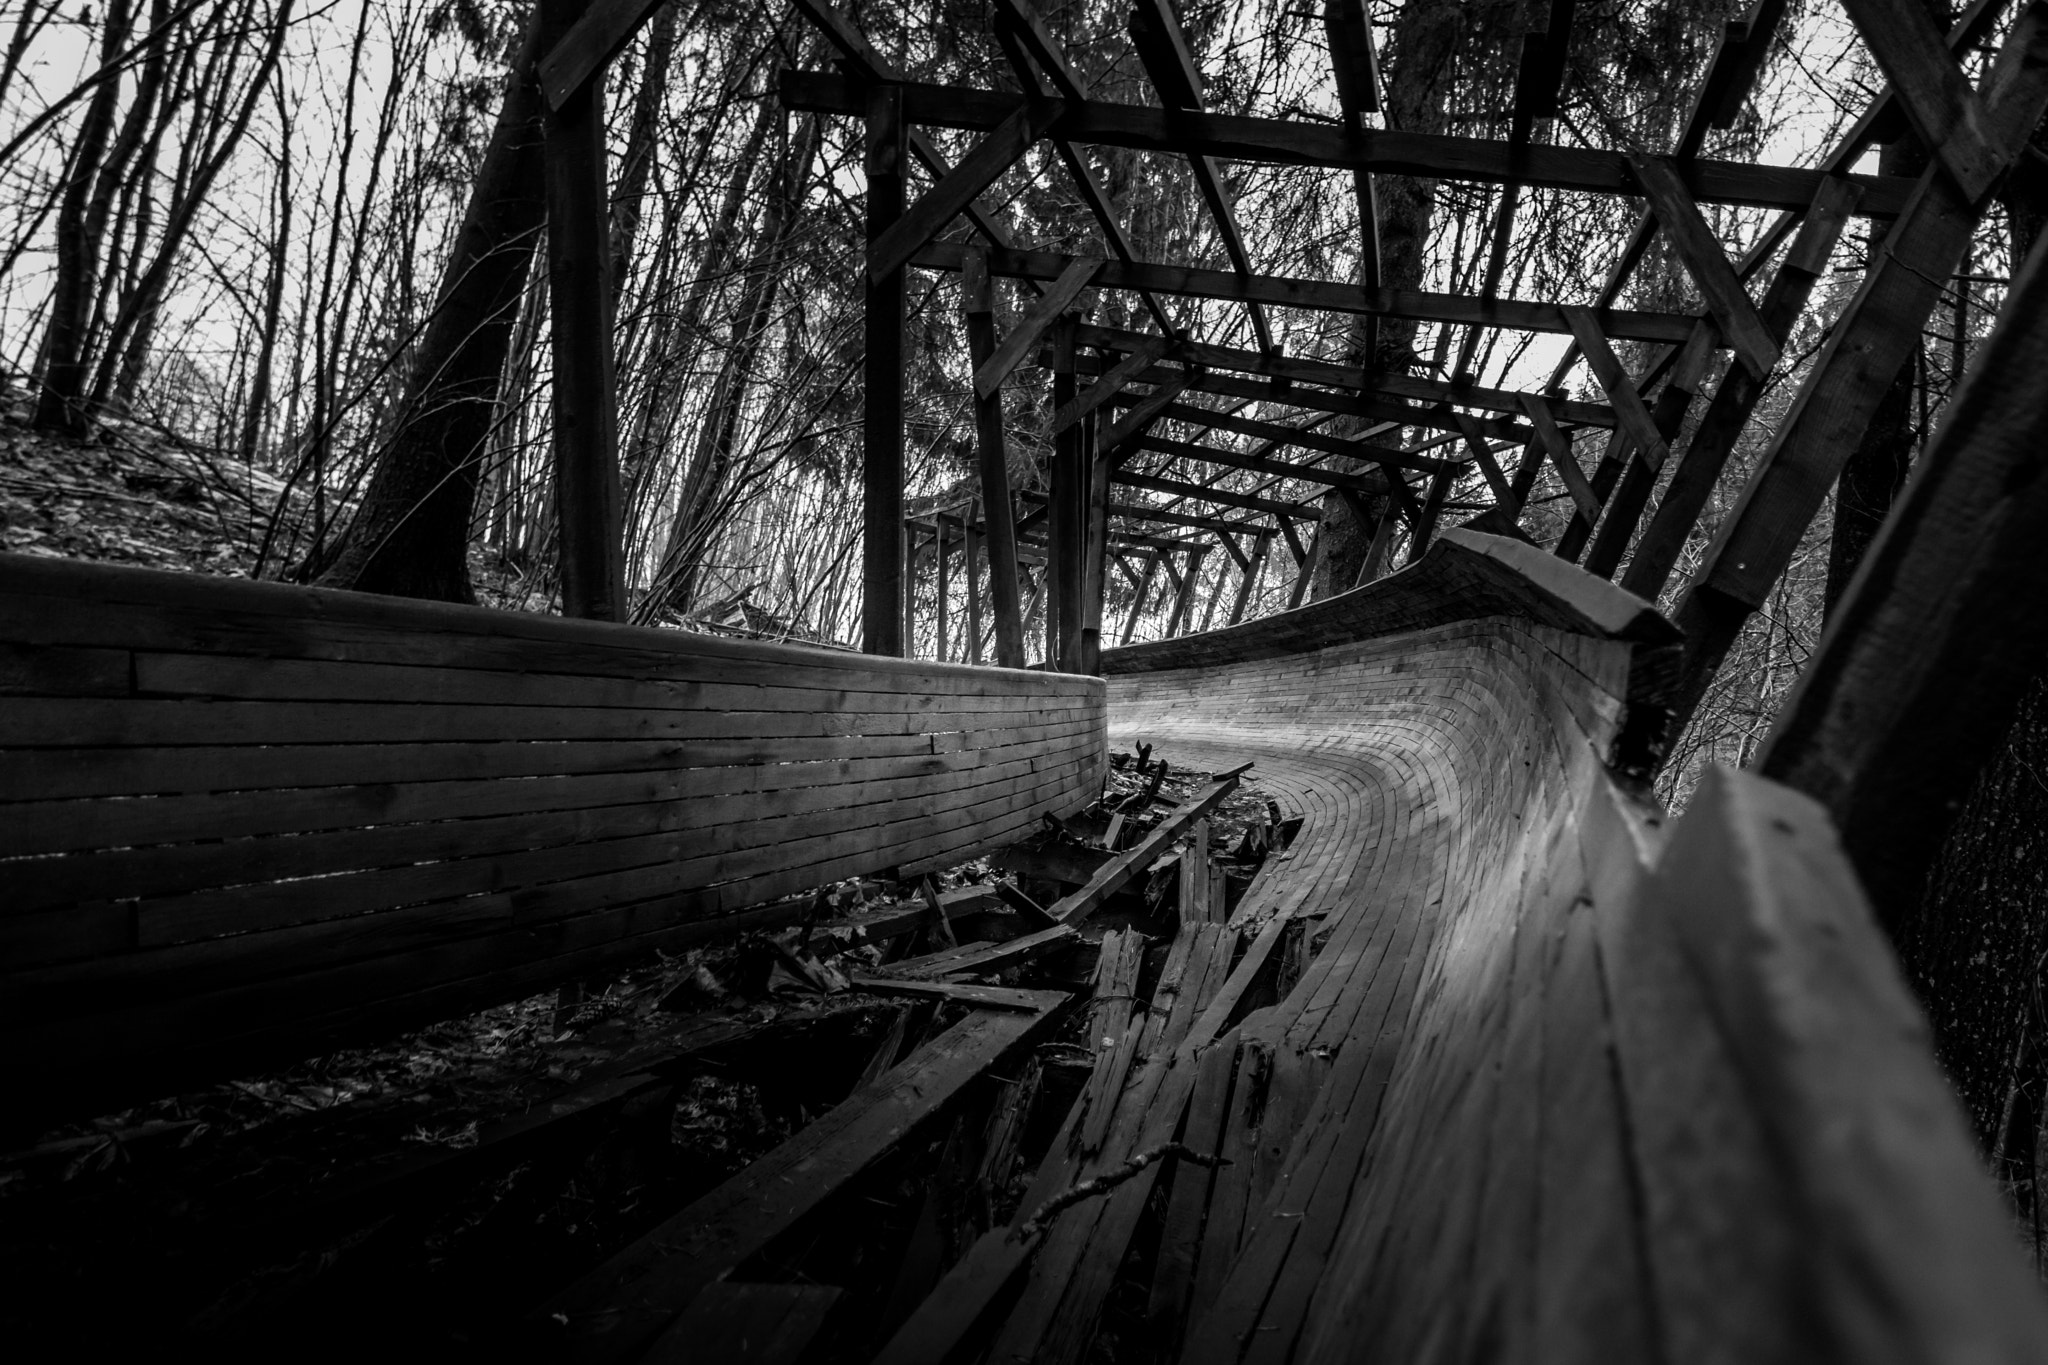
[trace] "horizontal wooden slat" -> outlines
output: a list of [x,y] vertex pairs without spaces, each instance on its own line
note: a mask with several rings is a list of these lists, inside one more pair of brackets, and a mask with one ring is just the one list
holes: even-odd
[[0,1011],[8,1041],[0,1071],[34,1107],[142,1097],[151,1087],[420,1023],[750,922],[747,907],[843,877],[950,862],[1010,841],[1100,789],[1105,703],[1100,681],[1052,673],[975,668],[254,583],[0,557],[0,882]]

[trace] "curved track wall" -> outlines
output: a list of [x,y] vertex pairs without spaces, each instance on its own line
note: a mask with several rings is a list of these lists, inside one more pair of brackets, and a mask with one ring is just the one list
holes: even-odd
[[939,866],[1005,843],[1098,791],[1103,767],[1103,685],[1098,679],[938,664],[255,583],[0,555],[0,1037],[0,1077],[18,1093],[73,1105],[144,1093],[511,999],[643,953],[731,929],[746,907],[838,877]]
[[1715,775],[1664,852],[1661,814],[1616,785],[1610,765],[1652,736],[1673,633],[1639,601],[1519,543],[1454,531],[1416,568],[1344,596],[1242,628],[1105,655],[1114,742],[1151,742],[1168,760],[1213,769],[1255,760],[1252,778],[1306,818],[1300,836],[1256,881],[1232,919],[1244,933],[1289,924],[1277,998],[1217,1044],[1236,1051],[1223,1094],[1194,1093],[1186,1141],[1232,1159],[1219,1173],[1174,1172],[1207,1185],[1189,1321],[1175,1324],[1183,1361],[2042,1359],[2042,1299],[2012,1250],[1907,996],[1823,816],[1799,796],[1740,774]]

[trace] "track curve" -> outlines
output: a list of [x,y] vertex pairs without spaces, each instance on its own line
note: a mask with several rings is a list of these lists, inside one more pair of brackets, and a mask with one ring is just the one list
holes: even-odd
[[[1184,1362],[1488,1359],[1872,1359],[1871,1312],[1952,1323],[1966,1300],[2006,1358],[2038,1358],[2039,1292],[2025,1289],[1905,991],[1818,808],[1771,784],[1724,773],[1707,784],[1668,855],[1662,814],[1625,779],[1662,727],[1662,687],[1677,634],[1641,601],[1517,541],[1454,530],[1418,566],[1354,592],[1246,626],[1105,655],[1112,743],[1147,743],[1171,762],[1213,770],[1243,763],[1305,823],[1288,852],[1270,861],[1231,917],[1247,937],[1285,926],[1274,998],[1218,1042],[1238,1054],[1220,1129],[1204,1136],[1238,1164],[1213,1180],[1180,1350]],[[1925,1131],[1859,1170],[1820,1153],[1850,1127],[1889,1122],[1880,1091],[1901,1076]],[[1900,1189],[1957,1193],[1920,1202],[1918,1239],[1855,1227],[1861,1206],[1897,1200]],[[1814,1099],[1841,1071],[1820,1059],[1877,1034],[1885,1081]],[[1914,1247],[1938,1237],[2012,1294],[1991,1307],[1982,1285],[1930,1275]],[[1816,1000],[1758,984],[1793,957],[1837,1029],[1801,1039]],[[1777,838],[1825,875],[1795,907],[1780,903],[1795,872]],[[1949,1358],[1960,1343],[1931,1336],[1887,1358]],[[1814,963],[1844,942],[1857,945],[1853,969]]]

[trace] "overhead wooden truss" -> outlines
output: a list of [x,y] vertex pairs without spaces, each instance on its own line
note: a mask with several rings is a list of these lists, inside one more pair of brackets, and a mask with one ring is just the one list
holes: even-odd
[[[1250,575],[1274,542],[1296,555],[1298,602],[1322,548],[1325,503],[1342,502],[1374,533],[1367,573],[1391,567],[1393,541],[1405,535],[1412,559],[1448,510],[1483,508],[1496,529],[1516,529],[1541,471],[1552,468],[1571,518],[1552,548],[1648,597],[1664,588],[1846,223],[1860,216],[1883,239],[1880,259],[1807,375],[1797,400],[1683,596],[1691,697],[1783,569],[1922,326],[1988,198],[2048,106],[2048,14],[2031,3],[1980,85],[1972,85],[1955,54],[1981,42],[1999,19],[2000,0],[1977,0],[1945,36],[1909,0],[1846,0],[1845,6],[1890,83],[1836,147],[1810,167],[1745,164],[1701,156],[1710,129],[1738,115],[1782,21],[1786,0],[1761,0],[1726,26],[1675,146],[1665,156],[1546,144],[1570,45],[1574,5],[1541,6],[1518,41],[1509,135],[1502,140],[1370,127],[1379,81],[1361,0],[1326,0],[1325,29],[1343,118],[1335,124],[1215,112],[1207,106],[1201,72],[1166,0],[1134,0],[1128,34],[1158,103],[1099,99],[1028,0],[993,0],[992,29],[1018,87],[1009,91],[907,81],[829,0],[795,0],[838,56],[838,71],[790,70],[780,78],[790,109],[859,119],[866,130],[865,648],[902,653],[909,575],[921,562],[907,553],[903,507],[902,337],[906,271],[959,272],[974,393],[980,496],[958,533],[931,531],[926,551],[984,554],[996,660],[1025,662],[1026,575],[1019,555],[1039,564],[1053,667],[1089,672],[1101,647],[1103,576],[1112,562],[1138,578],[1200,557],[1155,543],[1159,526],[1212,535]],[[1220,165],[1227,161],[1349,171],[1361,210],[1360,278],[1349,283],[1262,271],[1253,257]],[[1400,174],[1497,186],[1485,270],[1470,294],[1401,289],[1383,283],[1376,240],[1375,175]],[[1502,268],[1521,198],[1535,188],[1629,197],[1642,207],[1615,267],[1584,303],[1507,298]],[[551,139],[551,194],[569,206],[602,200],[602,160],[575,142],[596,78],[659,0],[549,1],[577,14],[541,67],[562,136]],[[1226,268],[1142,258],[1119,221],[1093,162],[1095,148],[1171,155],[1189,166],[1214,226]],[[1017,244],[982,196],[1044,143],[1094,221],[1101,246],[1061,255]],[[1011,487],[1001,394],[1036,366],[1052,371],[1054,453],[1043,493]],[[1479,337],[1492,330],[1553,333],[1569,339],[1559,366],[1541,391],[1481,387],[1465,375]],[[1615,307],[1651,242],[1661,234],[1705,307],[1696,315]],[[1384,318],[1457,329],[1457,360],[1445,378],[1375,364]],[[1330,313],[1346,349],[1333,357],[1289,356],[1276,344],[1268,309]],[[1251,349],[1189,335],[1168,306],[1174,298],[1241,304],[1252,327]],[[1917,179],[1850,170],[1869,146],[1908,125],[1936,150]],[[1776,209],[1779,216],[1745,254],[1732,255],[1701,207],[1719,203]],[[1157,331],[1086,323],[1075,312],[1089,291],[1128,291]],[[573,416],[598,410],[609,375],[588,363],[558,381],[558,402]],[[567,422],[564,468],[602,469],[604,424]],[[997,280],[1025,291],[1021,314],[998,328]],[[1585,364],[1604,401],[1563,396],[1571,369]],[[1729,357],[1697,423],[1686,423],[1721,353]],[[928,131],[974,135],[956,163]],[[558,308],[558,328],[596,330],[601,320]],[[1616,342],[1642,343],[1648,360],[1633,374]],[[1334,417],[1363,419],[1363,435],[1325,429]],[[1149,556],[1150,568],[1132,572],[1116,552]]]

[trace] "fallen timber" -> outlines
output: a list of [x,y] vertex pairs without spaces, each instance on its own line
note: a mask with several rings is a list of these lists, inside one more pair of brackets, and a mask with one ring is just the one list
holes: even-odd
[[1093,797],[1104,769],[1102,683],[1085,677],[870,658],[835,651],[125,568],[0,555],[0,1033],[8,1042],[0,1068],[19,1116],[88,1112],[518,998],[666,949],[793,921],[790,907],[750,908],[837,878],[943,867],[1010,841]]

